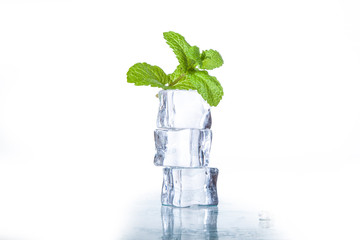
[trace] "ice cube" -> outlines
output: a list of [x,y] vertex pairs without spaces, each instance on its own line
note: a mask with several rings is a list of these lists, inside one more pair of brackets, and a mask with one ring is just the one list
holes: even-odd
[[164,168],[163,173],[163,183],[161,199],[163,205],[167,205],[179,207],[187,207],[193,205],[218,205],[217,188],[216,186],[218,174],[218,168],[212,168],[204,167],[202,168]]
[[160,102],[157,120],[157,128],[188,128],[207,129],[211,129],[211,116],[210,107],[208,103],[194,90],[161,90],[158,95]]
[[163,238],[168,239],[217,239],[217,226],[218,208],[215,206],[207,207],[209,206],[203,207],[179,208],[168,206],[161,206],[161,213],[163,232]]
[[211,147],[212,133],[210,129],[156,129],[154,133],[156,152],[154,159],[154,165],[159,166],[191,167],[196,167],[207,166],[209,162],[209,156]]

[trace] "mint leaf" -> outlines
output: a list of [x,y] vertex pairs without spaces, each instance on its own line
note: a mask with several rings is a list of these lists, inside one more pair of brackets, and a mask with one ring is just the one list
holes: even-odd
[[184,37],[177,33],[170,31],[168,32],[164,32],[163,35],[165,39],[167,44],[172,48],[180,64],[184,70],[188,68],[188,60],[186,54],[186,53],[191,46],[187,43]]
[[201,56],[202,64],[200,65],[200,69],[204,69],[211,70],[215,68],[219,67],[223,64],[223,60],[219,52],[215,50],[209,49],[211,50],[206,50],[202,52]]
[[186,51],[186,55],[189,60],[190,58],[191,64],[190,68],[195,68],[197,66],[202,64],[200,53],[200,51],[198,47],[196,46],[192,46]]
[[132,83],[133,83],[137,86],[144,85],[149,85],[153,87],[157,87],[165,89],[167,88],[167,84],[171,81],[169,77],[160,67],[151,65],[146,63],[137,63],[131,67],[127,73],[127,82]]
[[181,75],[185,73],[185,71],[181,65],[180,66],[179,64],[173,73],[168,75],[172,84],[174,84],[174,80],[175,82]]
[[184,90],[188,90],[193,89],[191,90],[196,90],[196,89],[193,85],[191,81],[188,76],[187,78],[186,75],[182,81],[180,81],[174,85],[169,87],[169,89],[175,89]]
[[176,81],[169,85],[169,89],[189,90],[191,89],[195,90],[195,88],[192,83],[190,77],[189,79],[188,74],[184,74],[183,72],[176,80]]
[[191,89],[196,89],[201,96],[208,102],[210,106],[217,106],[222,98],[223,94],[223,89],[222,87],[216,78],[217,77],[210,76],[207,71],[202,71],[196,70],[191,72],[190,72],[187,78],[187,79],[191,84],[194,87]]

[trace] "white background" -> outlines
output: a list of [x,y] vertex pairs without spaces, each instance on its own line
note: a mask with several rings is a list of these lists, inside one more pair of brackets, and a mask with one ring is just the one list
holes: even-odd
[[0,0],[0,239],[119,239],[126,226],[132,203],[153,194],[160,194],[162,178],[161,169],[153,165],[154,144],[153,139],[158,102],[155,97],[158,88],[139,87],[126,83],[126,72],[135,62],[145,62],[162,67],[168,74],[176,68],[177,61],[161,34],[170,30],[182,33],[190,44],[199,46],[201,50],[212,48],[222,53],[225,65],[211,72],[223,85],[225,95],[218,107],[212,109],[214,133],[210,164],[220,169],[218,185],[220,201],[235,203],[245,208],[264,209],[275,215],[283,231],[297,239],[354,239],[358,237],[360,166],[360,6],[358,1],[313,0],[289,1],[38,1],[20,1]]

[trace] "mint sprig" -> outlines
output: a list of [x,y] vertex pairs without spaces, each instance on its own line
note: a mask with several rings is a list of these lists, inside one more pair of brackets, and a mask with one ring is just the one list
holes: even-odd
[[208,74],[206,70],[210,70],[219,67],[223,64],[223,60],[220,54],[215,50],[206,50],[201,52],[197,46],[192,46],[186,42],[184,37],[177,33],[171,31],[169,32],[165,32],[163,35],[167,43],[173,50],[179,62],[179,64],[173,73],[167,74],[159,67],[144,63],[137,63],[130,68],[127,74],[127,81],[138,86],[143,85],[148,85],[153,87],[157,87],[165,89],[195,90],[212,106],[217,106],[222,98],[223,94],[223,89],[221,85],[215,77]]

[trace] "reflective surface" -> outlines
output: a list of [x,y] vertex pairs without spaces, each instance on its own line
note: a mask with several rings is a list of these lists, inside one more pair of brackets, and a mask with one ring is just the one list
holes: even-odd
[[132,213],[132,219],[127,231],[121,239],[131,240],[140,239],[184,240],[201,239],[243,239],[247,240],[254,239],[260,240],[261,239],[271,240],[280,239],[287,239],[276,230],[273,220],[259,220],[259,213],[234,208],[230,205],[222,204],[218,206],[206,207],[201,207],[179,208],[159,205],[159,201],[152,201],[147,205],[139,205]]

